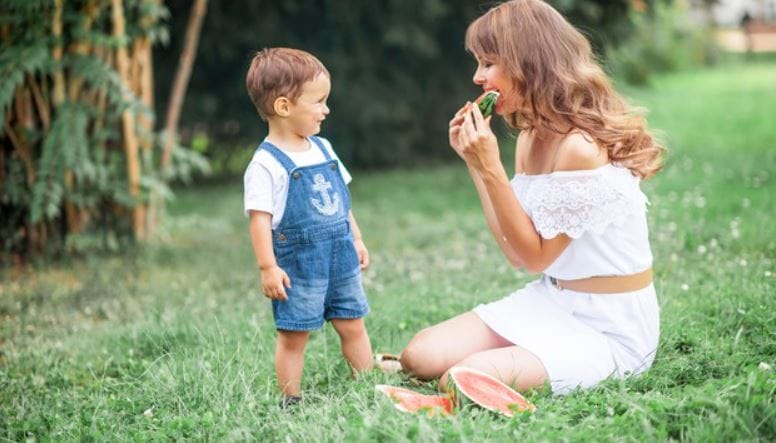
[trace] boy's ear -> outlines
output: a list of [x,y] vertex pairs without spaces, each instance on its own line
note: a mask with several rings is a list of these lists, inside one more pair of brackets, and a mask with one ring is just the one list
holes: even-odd
[[283,117],[289,116],[291,103],[289,99],[284,96],[276,98],[273,104],[273,109],[276,115]]

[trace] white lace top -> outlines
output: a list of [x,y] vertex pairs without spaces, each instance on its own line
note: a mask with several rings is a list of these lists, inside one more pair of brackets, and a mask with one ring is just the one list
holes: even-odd
[[651,267],[653,257],[649,246],[646,213],[647,198],[639,188],[640,180],[626,168],[610,164],[592,170],[564,171],[535,175],[516,174],[510,183],[521,205],[531,218],[536,229],[543,238],[550,239],[563,232],[573,239],[561,255],[545,270],[545,274],[560,279],[578,279],[592,276],[623,275],[637,273]]

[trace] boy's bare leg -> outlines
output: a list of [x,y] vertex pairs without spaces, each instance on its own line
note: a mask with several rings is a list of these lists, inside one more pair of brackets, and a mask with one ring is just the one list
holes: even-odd
[[279,330],[276,341],[275,362],[275,368],[279,386],[282,392],[286,396],[299,396],[301,393],[301,383],[304,361],[304,349],[310,334],[309,331],[291,331]]
[[371,370],[373,366],[373,360],[371,344],[367,333],[363,319],[333,319],[332,324],[337,333],[339,334],[341,342],[341,347],[343,355],[355,372],[361,372]]

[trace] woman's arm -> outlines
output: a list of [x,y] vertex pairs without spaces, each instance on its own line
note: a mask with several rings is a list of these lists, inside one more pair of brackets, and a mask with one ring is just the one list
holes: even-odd
[[506,239],[504,235],[496,215],[488,192],[480,176],[478,171],[467,165],[474,184],[479,196],[483,212],[490,230],[498,246],[511,265],[517,268],[525,265],[524,262]]
[[[510,263],[515,267],[520,267],[524,264],[517,253],[506,240],[493,210],[492,203],[478,171],[472,167],[467,163],[468,170],[476,188],[489,229],[500,249]],[[458,154],[461,158],[465,160],[459,140],[459,135],[464,116],[468,106],[468,104],[458,110],[449,125],[449,141],[450,145]]]
[[[535,229],[531,219],[522,208],[512,190],[505,170],[500,160],[496,138],[490,128],[490,118],[484,119],[476,106],[469,106],[469,109],[463,112],[456,133],[458,139],[455,148],[463,157],[469,167],[478,173],[483,191],[487,195],[496,221],[506,242],[530,272],[540,272],[547,268],[563,251],[571,243],[571,238],[563,233],[551,239],[543,239]],[[578,158],[571,154],[571,160],[561,162],[563,169],[586,169],[590,167],[587,163],[597,161],[597,156],[590,156],[583,147]],[[453,136],[453,121],[451,121],[451,140]],[[575,152],[573,146],[569,151]]]

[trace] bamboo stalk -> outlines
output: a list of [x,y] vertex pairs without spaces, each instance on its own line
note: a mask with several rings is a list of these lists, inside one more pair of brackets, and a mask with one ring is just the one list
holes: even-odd
[[[140,178],[140,165],[138,153],[138,144],[135,131],[135,123],[133,114],[128,110],[123,110],[122,115],[122,126],[126,156],[129,187],[129,193],[136,202],[132,212],[133,231],[136,238],[141,239],[145,238],[144,219],[144,206],[139,202],[140,192],[139,186]],[[121,0],[111,0],[112,10],[113,36],[118,40],[123,40],[126,36],[123,6]],[[129,78],[129,63],[126,46],[123,42],[116,50],[116,62],[120,76],[127,86],[131,85]]]
[[[100,10],[99,3],[95,0],[90,0],[84,4],[82,11],[82,15],[84,19],[83,27],[84,35],[91,29],[95,20],[99,16]],[[69,96],[72,102],[77,101],[83,86],[84,79],[80,76],[75,76],[70,79],[69,90]],[[87,55],[90,51],[91,46],[87,41],[79,40],[70,45],[69,52],[79,55]]]
[[64,74],[60,65],[63,54],[63,50],[61,41],[62,35],[62,24],[63,0],[54,0],[55,9],[52,24],[52,34],[56,42],[52,51],[52,57],[54,61],[58,66],[54,73],[54,95],[53,99],[55,106],[64,102],[65,98],[65,85]]
[[[140,85],[140,95],[143,102],[152,113],[154,104],[153,84],[152,48],[150,39],[144,38],[138,57],[140,61],[141,68]],[[144,115],[141,117],[140,124],[144,134],[141,144],[142,149],[148,157],[152,157],[154,116],[149,117]],[[158,221],[158,214],[157,210],[160,205],[160,197],[155,192],[151,192],[146,220],[149,233],[153,233],[156,229]]]
[[17,87],[14,93],[13,109],[15,113],[17,123],[29,130],[33,129],[34,125],[31,119],[29,107],[29,102],[30,98],[27,94],[27,90],[23,87]]
[[34,75],[29,75],[28,80],[36,108],[43,127],[44,132],[48,132],[51,122],[51,116],[49,106],[50,106],[43,94]]
[[32,187],[36,179],[36,173],[33,159],[32,158],[31,151],[24,140],[17,135],[7,120],[4,123],[4,131],[11,142],[11,144],[16,151],[24,166],[25,166],[26,178],[28,186]]
[[178,124],[181,110],[192,67],[196,54],[200,31],[207,7],[207,0],[197,0],[192,7],[192,11],[188,21],[184,44],[175,77],[167,111],[165,130],[166,134],[161,159],[161,166],[163,171],[169,167],[172,149],[176,141]]

